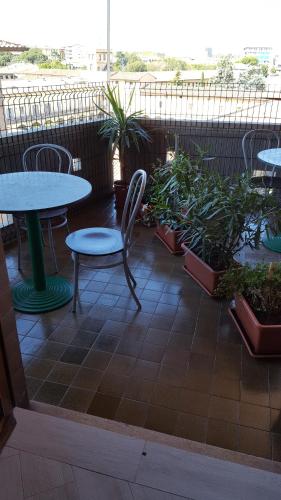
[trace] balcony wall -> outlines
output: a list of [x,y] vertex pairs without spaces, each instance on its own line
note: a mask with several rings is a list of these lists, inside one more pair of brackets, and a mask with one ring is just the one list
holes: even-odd
[[[140,152],[134,150],[130,150],[127,160],[131,174],[138,168],[145,168],[147,172],[151,172],[154,166],[164,161],[169,156],[168,153],[175,150],[175,135],[178,136],[179,149],[196,156],[196,145],[208,152],[207,156],[215,157],[216,158],[208,163],[209,167],[219,172],[223,175],[232,176],[242,173],[245,169],[242,148],[242,139],[245,133],[250,130],[264,128],[274,130],[278,132],[280,128],[273,124],[265,125],[258,123],[238,123],[203,121],[199,122],[178,120],[170,124],[167,121],[157,120],[142,121],[143,127],[150,131],[152,142],[142,145]],[[268,148],[267,140],[262,138],[255,142],[256,150],[260,150]],[[255,161],[254,165],[258,167],[258,162]]]

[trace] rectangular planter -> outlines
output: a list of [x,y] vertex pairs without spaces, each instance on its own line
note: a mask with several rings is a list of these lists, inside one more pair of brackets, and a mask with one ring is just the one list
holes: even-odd
[[182,248],[184,251],[184,270],[205,290],[208,295],[213,296],[216,288],[218,284],[220,278],[226,271],[222,271],[216,272],[191,250],[183,243]]
[[178,239],[181,233],[181,231],[172,230],[168,225],[161,225],[157,220],[156,226],[156,230],[155,234],[164,244],[172,254],[177,254],[182,255],[183,251],[181,245],[178,241]]
[[281,324],[271,325],[261,324],[258,320],[245,298],[240,295],[235,295],[235,312],[243,328],[248,340],[250,343],[254,354],[274,354],[276,355],[281,354]]

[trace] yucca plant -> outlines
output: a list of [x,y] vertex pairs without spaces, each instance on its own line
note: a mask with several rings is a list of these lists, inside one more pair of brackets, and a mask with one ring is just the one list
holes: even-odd
[[99,133],[101,136],[109,141],[109,147],[112,159],[118,149],[121,174],[121,180],[129,183],[128,172],[126,171],[125,158],[125,150],[130,148],[133,145],[140,152],[140,143],[145,142],[150,142],[151,140],[149,133],[141,126],[138,120],[142,115],[142,111],[136,111],[132,113],[129,113],[135,91],[135,89],[132,90],[130,94],[127,106],[123,107],[120,95],[120,91],[118,85],[112,88],[107,84],[104,94],[110,106],[110,110],[104,109],[96,103],[97,108],[107,117],[106,121],[100,128]]

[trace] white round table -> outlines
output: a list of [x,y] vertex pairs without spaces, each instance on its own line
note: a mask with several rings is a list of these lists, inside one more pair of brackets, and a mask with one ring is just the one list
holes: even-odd
[[13,297],[15,309],[23,312],[36,313],[50,311],[58,308],[70,301],[73,294],[71,282],[60,276],[45,276],[41,230],[38,215],[39,211],[69,206],[88,197],[92,190],[91,184],[84,179],[73,175],[58,173],[33,171],[35,172],[19,172],[0,175],[0,213],[25,213],[32,266],[32,278],[18,283],[13,288]]

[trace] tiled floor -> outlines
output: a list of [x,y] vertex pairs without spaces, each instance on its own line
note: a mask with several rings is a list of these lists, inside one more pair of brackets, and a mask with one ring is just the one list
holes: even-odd
[[[131,268],[138,283],[137,291],[142,303],[142,311],[137,313],[128,291],[122,269],[115,268],[102,271],[82,270],[80,282],[82,309],[74,316],[69,305],[57,311],[36,316],[17,314],[17,321],[30,397],[36,400],[124,422],[250,454],[281,461],[281,361],[257,361],[250,358],[227,312],[227,304],[210,298],[182,271],[182,257],[171,256],[154,235],[153,230],[138,226],[136,230],[136,241],[131,258]],[[96,225],[115,225],[115,217],[111,201],[82,212],[72,219],[71,229]],[[72,262],[64,244],[64,233],[57,233],[57,248],[62,275],[72,277]],[[19,279],[16,267],[16,247],[7,251],[7,263],[11,280]],[[26,247],[25,270],[29,269],[28,252]],[[261,255],[267,259],[278,254]],[[46,262],[51,270],[51,262]]]

